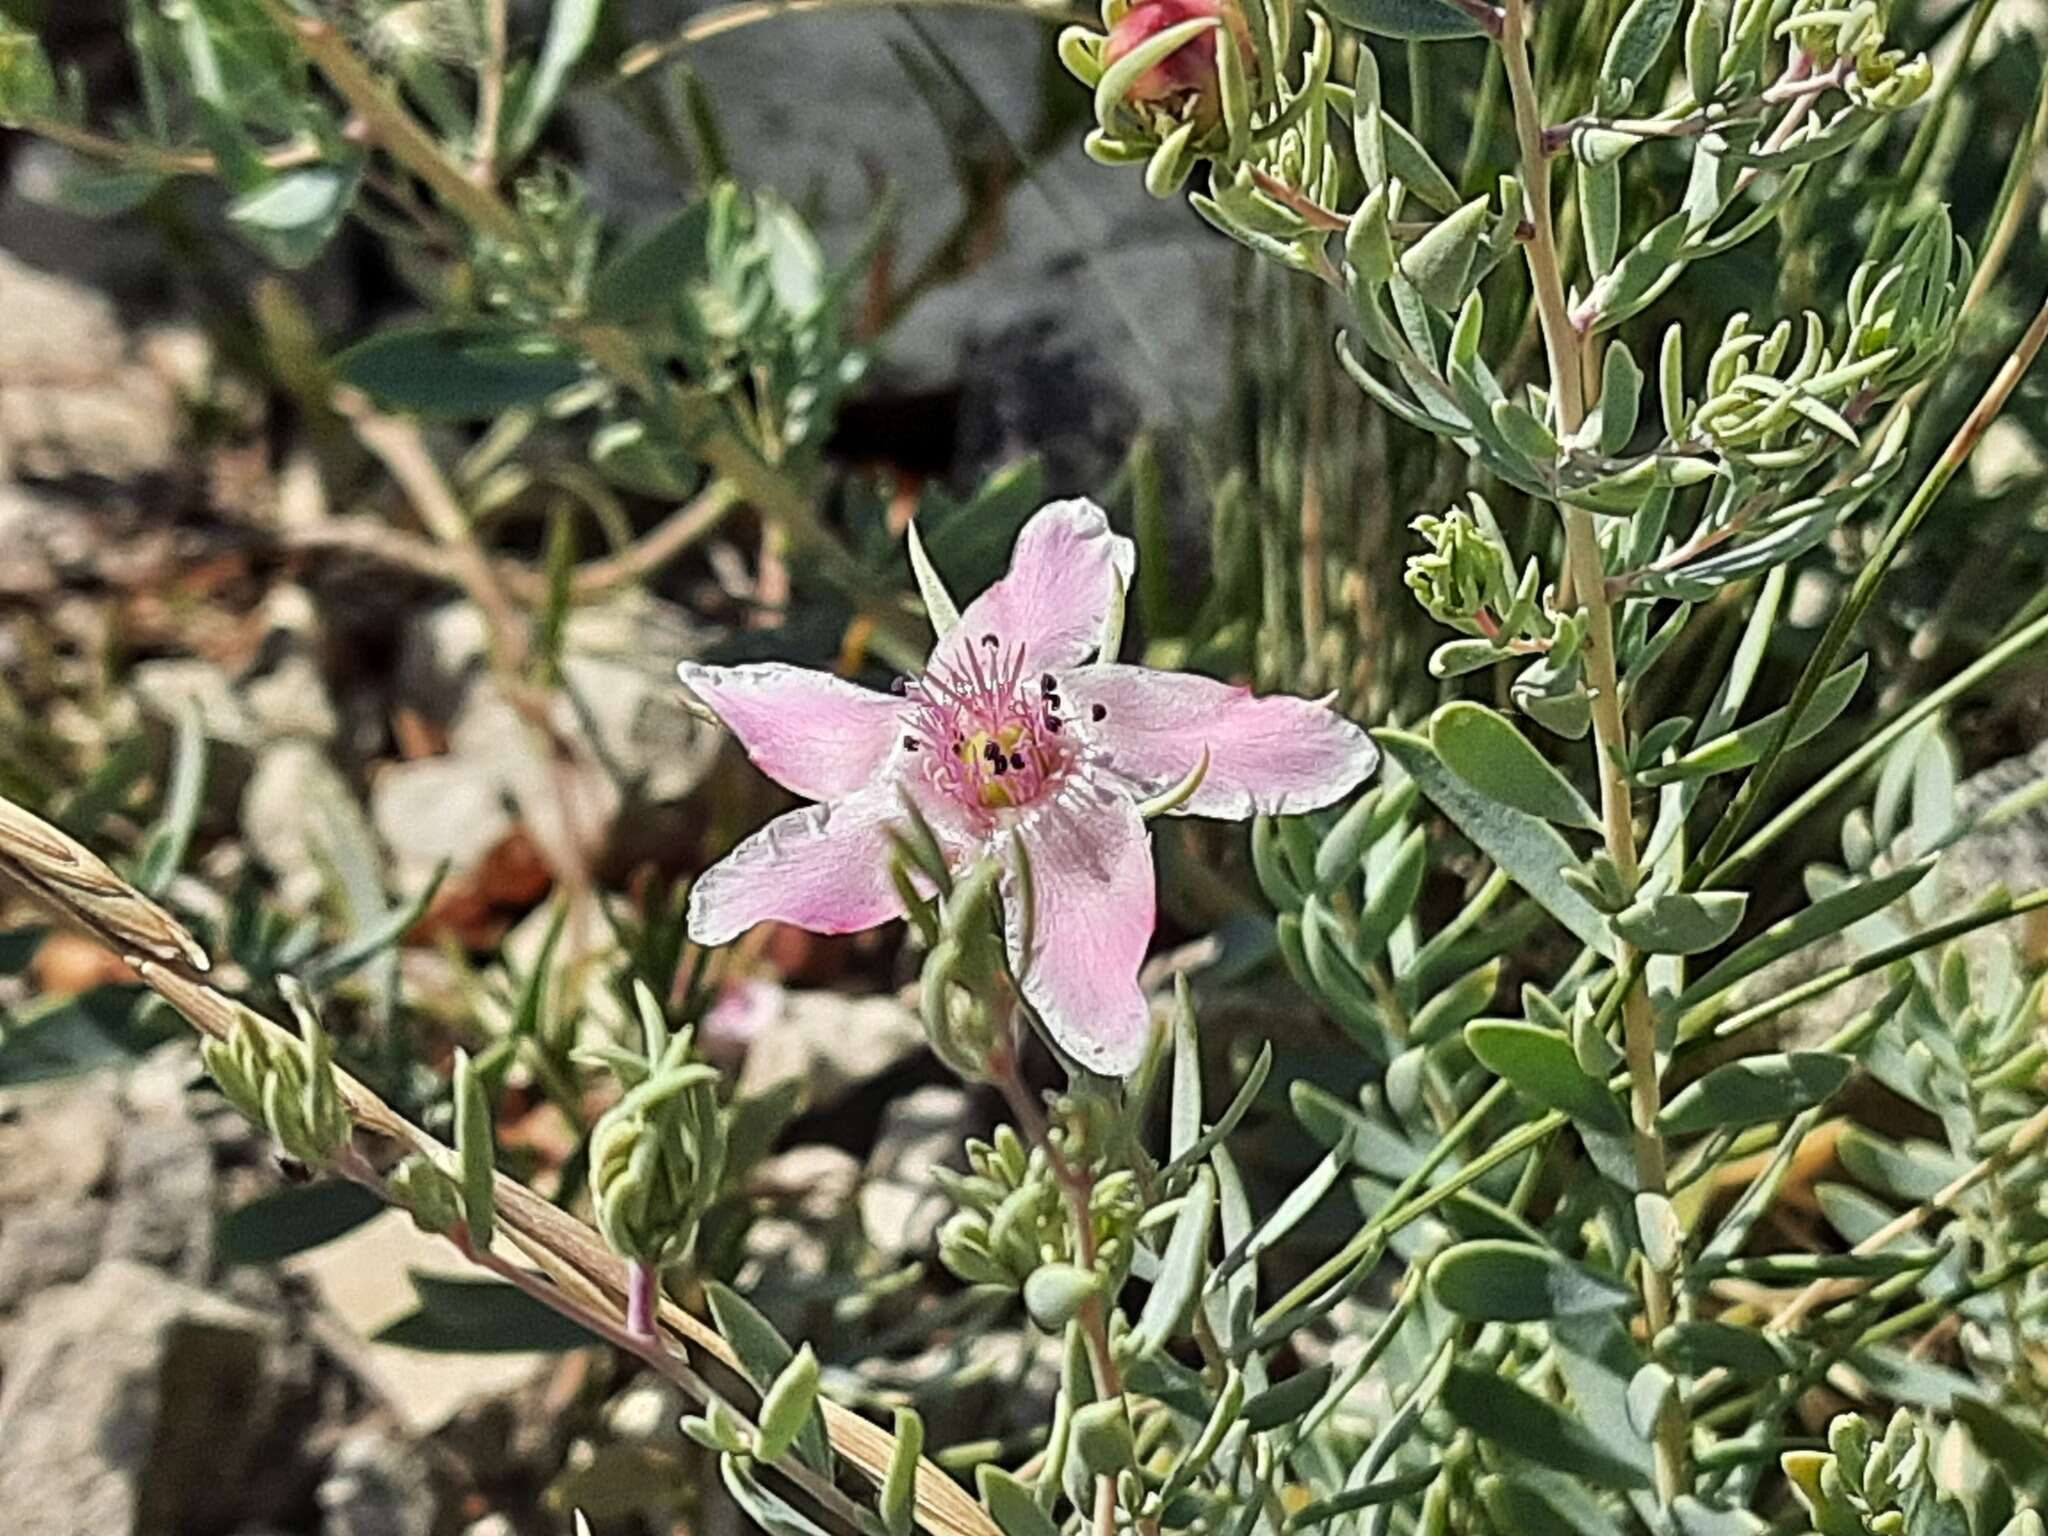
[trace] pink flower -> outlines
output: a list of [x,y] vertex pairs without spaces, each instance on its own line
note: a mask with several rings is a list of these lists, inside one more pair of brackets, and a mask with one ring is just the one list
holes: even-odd
[[[760,921],[777,920],[821,933],[855,932],[904,914],[890,871],[892,825],[902,823],[906,798],[928,820],[955,868],[992,856],[1001,863],[1010,955],[1025,997],[1063,1049],[1091,1071],[1125,1076],[1141,1062],[1151,1029],[1137,976],[1155,925],[1154,873],[1140,803],[1179,785],[1207,754],[1207,770],[1178,812],[1229,819],[1305,812],[1336,801],[1371,773],[1379,754],[1365,732],[1323,704],[1111,661],[1090,662],[1134,568],[1134,550],[1092,502],[1067,500],[1042,508],[1020,532],[1009,573],[972,602],[936,647],[924,673],[889,695],[789,665],[680,666],[682,681],[735,733],[757,767],[815,805],[777,818],[704,874],[691,893],[688,930],[699,945],[724,944]],[[1022,929],[1017,844],[1029,855],[1032,932]]]

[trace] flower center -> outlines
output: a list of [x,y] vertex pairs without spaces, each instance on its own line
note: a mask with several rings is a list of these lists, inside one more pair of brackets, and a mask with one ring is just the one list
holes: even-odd
[[904,689],[909,705],[905,746],[921,755],[928,778],[959,805],[985,813],[1030,806],[1060,781],[1080,754],[1080,743],[1063,731],[1062,704],[1052,674],[1028,678],[1023,647],[1005,648],[995,635],[986,635],[964,652],[964,661],[937,662]]

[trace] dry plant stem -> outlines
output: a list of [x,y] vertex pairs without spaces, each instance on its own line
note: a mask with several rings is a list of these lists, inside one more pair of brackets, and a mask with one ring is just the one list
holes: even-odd
[[497,156],[504,105],[509,44],[508,0],[485,0],[486,56],[478,77],[478,111],[471,179],[481,186],[490,187],[496,184],[498,173]]
[[[167,176],[210,176],[218,173],[218,159],[207,150],[179,151],[144,142],[132,142],[96,132],[59,119],[31,115],[20,124],[23,131],[89,157]],[[325,157],[321,147],[313,144],[290,144],[266,151],[260,161],[269,170],[285,170],[319,163]]]
[[365,396],[349,388],[338,388],[331,399],[336,411],[348,422],[359,442],[385,466],[436,543],[445,551],[449,571],[477,603],[486,621],[494,661],[500,669],[516,675],[526,666],[528,648],[524,621],[499,579],[499,572],[476,538],[467,515],[414,423],[377,412]]
[[[275,1046],[297,1041],[291,1032],[229,997],[204,978],[210,964],[204,950],[173,916],[127,883],[75,839],[0,797],[0,875],[18,884],[43,907],[107,945],[203,1036],[226,1040],[240,1027],[254,1028]],[[625,1267],[591,1227],[502,1173],[493,1182],[500,1229],[546,1273],[547,1281],[618,1328],[627,1289]],[[928,1458],[917,1467],[915,1509],[917,1522],[933,1536],[1002,1536],[985,1511]],[[454,1151],[402,1117],[358,1079],[336,1069],[336,1085],[354,1126],[451,1169]],[[889,1474],[897,1445],[893,1436],[830,1399],[820,1404],[832,1446],[878,1487]],[[657,1321],[665,1339],[672,1335],[744,1376],[738,1356],[716,1329],[664,1297],[657,1303]],[[688,1371],[682,1359],[664,1350],[674,1372]]]
[[[1584,381],[1589,360],[1568,312],[1553,218],[1550,161],[1545,152],[1538,95],[1530,64],[1527,0],[1508,0],[1501,39],[1533,232],[1525,247],[1562,437],[1578,431],[1588,413]],[[1582,509],[1562,504],[1569,586],[1588,611],[1586,665],[1590,687],[1605,844],[1626,891],[1635,889],[1639,876],[1632,809],[1625,771],[1627,736],[1619,685],[1612,613],[1594,518]],[[1667,1184],[1666,1152],[1657,1124],[1661,1095],[1653,1014],[1643,983],[1629,981],[1632,956],[1624,946],[1615,959],[1616,975],[1627,988],[1622,1014],[1638,1184],[1644,1194],[1663,1196]],[[1686,1426],[1675,1394],[1656,1429],[1657,1492],[1668,1502],[1685,1490]],[[1672,1321],[1673,1276],[1644,1258],[1641,1279],[1646,1328],[1653,1338]]]

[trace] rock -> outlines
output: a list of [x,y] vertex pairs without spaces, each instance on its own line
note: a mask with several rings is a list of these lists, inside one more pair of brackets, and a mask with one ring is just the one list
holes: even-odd
[[350,1435],[337,1449],[315,1495],[322,1513],[321,1536],[432,1536],[438,1507],[425,1459],[413,1448],[377,1433]]
[[103,542],[95,511],[81,501],[46,491],[0,482],[0,597],[20,598],[49,596],[65,579],[92,574],[93,561]]
[[197,1070],[193,1050],[182,1043],[161,1050],[131,1073],[106,1072],[7,1096],[10,1114],[0,1125],[0,1313],[13,1311],[50,1286],[81,1279],[98,1263],[119,1260],[149,1264],[189,1281],[203,1278],[211,1264],[214,1175],[211,1146],[182,1086]]
[[190,710],[196,710],[207,740],[245,753],[253,750],[261,737],[256,721],[239,696],[227,672],[215,663],[195,657],[149,659],[134,666],[124,683],[150,717],[174,729]]
[[278,1323],[138,1264],[119,1259],[98,1268],[86,1282],[45,1292],[28,1307],[0,1389],[0,1508],[7,1509],[9,1536],[154,1536],[230,1528],[244,1520],[273,1518],[304,1492],[292,1448],[303,1431],[300,1372],[290,1361]]
[[0,313],[36,317],[33,324],[9,324],[0,335],[0,472],[15,478],[54,480],[83,475],[122,483],[171,468],[183,424],[172,383],[136,356],[110,302],[104,296],[67,279],[29,267],[10,254],[0,250]]
[[408,1275],[415,1270],[474,1278],[443,1241],[420,1234],[406,1214],[391,1209],[337,1239],[284,1262],[285,1274],[306,1284],[343,1333],[351,1365],[408,1436],[432,1435],[472,1406],[518,1391],[535,1378],[551,1357],[535,1353],[472,1355],[426,1353],[374,1341],[375,1334],[416,1309],[417,1297]]
[[442,757],[386,765],[373,780],[369,801],[375,831],[394,859],[401,887],[412,890],[445,860],[458,873],[474,870],[514,829],[501,783],[485,766],[464,758]]
[[280,901],[288,911],[306,910],[328,886],[331,871],[344,866],[335,851],[344,842],[381,863],[369,824],[344,777],[329,759],[327,749],[313,741],[290,737],[269,742],[259,751],[241,802],[239,822],[249,849],[278,880]]
[[935,1084],[921,1088],[893,1102],[884,1113],[859,1191],[858,1202],[865,1232],[877,1251],[891,1260],[922,1255],[932,1248],[938,1228],[953,1207],[930,1175],[935,1166],[965,1167],[961,1148],[974,1123],[972,1100],[963,1089]]
[[[1926,927],[1935,917],[1962,914],[1997,887],[2017,894],[2048,883],[2048,804],[2038,803],[2018,814],[1960,836],[1944,850],[1937,865],[1909,897],[1915,928]],[[1880,913],[1851,928],[1848,933],[1807,947],[1760,971],[1739,989],[1735,1002],[1754,1002],[1773,997],[1865,951],[1907,936],[1904,924]],[[1997,763],[1955,785],[1952,800],[1954,822],[1966,825],[2008,798],[2048,781],[2048,739],[2026,754]],[[1789,1044],[1815,1046],[1883,997],[1888,987],[1882,973],[1837,987],[1811,1000],[1789,1016],[1782,1031]],[[1985,926],[1957,940],[1981,977],[1997,951],[2007,961],[2015,947],[2033,963],[2048,956],[2048,919],[2039,911],[2021,919]],[[1896,861],[1882,863],[1881,870],[1896,868]]]
[[741,1097],[764,1093],[792,1079],[804,1084],[803,1107],[813,1111],[829,1107],[851,1090],[910,1060],[926,1047],[922,1024],[915,1012],[894,996],[855,997],[828,991],[784,991],[779,1018],[762,1029],[747,1055],[736,1090]]
[[[1093,398],[1071,413],[1104,429],[1135,414],[1158,422],[1207,422],[1223,407],[1230,374],[1232,243],[1205,226],[1183,199],[1151,199],[1134,168],[1108,169],[1088,159],[1079,143],[1087,95],[1061,68],[1038,17],[942,14],[920,18],[916,35],[899,20],[814,14],[798,25],[738,28],[693,44],[689,59],[715,106],[739,182],[798,195],[831,262],[853,258],[873,227],[878,166],[894,199],[889,233],[910,266],[953,237],[967,208],[956,155],[1000,177],[1049,135],[1062,147],[1034,159],[971,230],[974,269],[925,293],[891,328],[877,374],[886,390],[965,392],[964,415],[1002,418],[1043,385],[1036,369],[1046,358],[1065,358],[1058,377],[1080,380]],[[623,221],[674,205],[667,165],[615,103],[587,98],[571,104],[595,203]],[[1062,465],[1092,473],[1129,444],[1121,426],[1115,439],[1089,442],[1061,433]],[[673,8],[644,0],[629,13],[637,35],[658,37],[674,26]],[[766,77],[829,83],[829,89],[766,93],[756,83]],[[925,38],[974,99],[944,83]],[[1054,492],[1102,487],[1055,481]],[[963,480],[986,464],[962,464]]]

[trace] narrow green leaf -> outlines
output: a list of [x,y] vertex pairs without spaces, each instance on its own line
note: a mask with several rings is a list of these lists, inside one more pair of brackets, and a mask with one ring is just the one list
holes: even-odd
[[1005,1536],[1059,1536],[1059,1527],[1039,1505],[1031,1487],[994,1463],[984,1463],[976,1469],[977,1485],[982,1502]]
[[1712,950],[1726,941],[1739,925],[1747,902],[1747,893],[1726,891],[1663,894],[1640,900],[1613,917],[1614,932],[1633,946],[1653,954],[1694,954]]
[[[797,1355],[770,1322],[752,1304],[721,1282],[707,1280],[704,1290],[717,1326],[740,1360],[744,1373],[758,1392],[767,1393]],[[814,1410],[794,1440],[797,1452],[806,1463],[823,1472],[830,1472],[831,1462],[822,1416]]]
[[1464,298],[1481,237],[1488,223],[1488,199],[1475,198],[1437,223],[1401,255],[1400,269],[1428,305],[1447,314],[1458,309]]
[[800,1348],[763,1394],[758,1419],[759,1436],[755,1452],[765,1461],[776,1461],[790,1449],[797,1437],[817,1412],[820,1376],[819,1364],[808,1343]]
[[1441,1396],[1442,1404],[1454,1421],[1515,1456],[1604,1487],[1632,1490],[1648,1487],[1651,1480],[1642,1470],[1606,1449],[1585,1426],[1554,1405],[1494,1372],[1453,1366]]
[[480,1251],[488,1248],[492,1240],[495,1220],[494,1145],[491,1112],[485,1082],[467,1051],[457,1048],[453,1079],[454,1129],[465,1223],[471,1245]]
[[525,333],[500,329],[467,329],[415,323],[387,328],[343,351],[333,362],[340,379],[366,393],[379,407],[432,420],[463,421],[487,419],[515,407],[538,405],[550,395],[582,379],[582,363]]
[[908,554],[929,621],[938,637],[943,638],[959,621],[959,608],[930,561],[917,530],[916,520],[912,518],[906,529],[906,543]]
[[1815,942],[1841,932],[1862,919],[1893,904],[1920,883],[1934,866],[1930,857],[1881,876],[1843,888],[1775,924],[1745,943],[1682,992],[1676,1006],[1681,1012],[1700,1005],[1772,963]]
[[1481,35],[1481,26],[1467,13],[1441,0],[1329,0],[1326,9],[1339,21],[1369,33],[1401,39],[1429,41]]
[[1604,94],[1610,94],[1617,108],[1627,106],[1674,31],[1681,8],[1680,0],[1634,0],[1614,31],[1603,62],[1600,83]]
[[[1673,763],[1646,768],[1639,778],[1648,787],[1732,771],[1757,763],[1781,727],[1786,711],[1781,709],[1691,750]],[[1786,744],[1787,751],[1810,739],[1831,724],[1852,699],[1869,667],[1867,654],[1837,671],[1821,684]]]
[[1445,766],[1428,739],[1385,727],[1372,734],[1418,784],[1424,794],[1489,858],[1558,921],[1601,955],[1612,959],[1616,943],[1605,918],[1564,879],[1561,871],[1576,864],[1576,857],[1560,835],[1540,819],[1482,795]]
[[1803,1051],[1759,1056],[1725,1064],[1680,1091],[1658,1116],[1658,1128],[1666,1135],[1688,1135],[1707,1131],[1731,1130],[1788,1118],[1825,1101],[1840,1089],[1853,1071],[1853,1060],[1843,1055]]
[[1508,1082],[1525,1097],[1546,1108],[1557,1110],[1598,1129],[1619,1133],[1626,1129],[1626,1120],[1608,1087],[1582,1069],[1570,1041],[1565,1036],[1540,1026],[1512,1020],[1479,1020],[1465,1026],[1464,1039],[1481,1064]]
[[1508,718],[1476,702],[1457,701],[1438,708],[1430,723],[1430,738],[1442,762],[1480,794],[1544,820],[1591,831],[1601,830],[1600,817],[1556,767],[1547,761]]
[[1197,1170],[1195,1179],[1178,1213],[1148,1299],[1130,1338],[1132,1352],[1140,1357],[1158,1352],[1179,1329],[1200,1292],[1215,1217],[1216,1189],[1214,1173],[1205,1167]]
[[1603,377],[1600,405],[1601,416],[1600,449],[1605,455],[1614,456],[1621,454],[1634,434],[1639,415],[1643,375],[1626,344],[1617,337],[1609,341],[1603,360]]
[[540,56],[518,97],[505,128],[502,144],[503,158],[510,162],[521,158],[539,138],[553,112],[570,75],[593,41],[603,7],[603,0],[554,0]]
[[1485,1238],[1459,1243],[1441,1252],[1429,1267],[1430,1284],[1437,1300],[1461,1316],[1474,1321],[1524,1322],[1579,1315],[1608,1313],[1628,1302],[1629,1290],[1618,1282],[1572,1262],[1550,1249],[1501,1239]]

